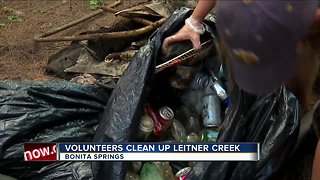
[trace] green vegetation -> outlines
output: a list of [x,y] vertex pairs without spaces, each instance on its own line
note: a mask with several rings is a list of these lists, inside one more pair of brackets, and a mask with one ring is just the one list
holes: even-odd
[[98,6],[102,5],[102,0],[90,0],[90,9],[92,10],[96,10]]
[[24,20],[21,18],[16,16],[10,15],[11,16],[7,16],[7,20],[10,22],[21,22]]

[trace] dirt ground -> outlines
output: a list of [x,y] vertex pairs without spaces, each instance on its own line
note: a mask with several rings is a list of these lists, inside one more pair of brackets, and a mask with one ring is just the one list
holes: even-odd
[[[33,39],[35,35],[46,32],[52,29],[73,21],[91,13],[95,10],[90,10],[89,0],[26,0],[22,1],[0,0],[0,79],[30,79],[37,80],[50,79],[54,78],[44,74],[45,67],[48,57],[69,44],[71,42],[57,42],[35,43]],[[78,34],[85,31],[92,30],[97,30],[101,27],[107,27],[118,21],[121,21],[121,17],[116,17],[110,13],[102,13],[102,14],[55,35],[71,35]],[[125,0],[122,4],[116,7],[116,9],[122,9],[136,5],[148,1],[146,0]],[[116,0],[105,0],[102,2],[106,5],[113,3]]]

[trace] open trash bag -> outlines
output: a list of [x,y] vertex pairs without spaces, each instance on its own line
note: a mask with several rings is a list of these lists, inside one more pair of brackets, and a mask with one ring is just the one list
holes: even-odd
[[[267,179],[273,176],[279,169],[283,161],[286,160],[288,151],[293,147],[298,134],[299,120],[299,106],[297,100],[286,88],[282,88],[277,94],[271,94],[264,97],[253,97],[242,92],[235,86],[230,92],[231,104],[228,109],[220,136],[218,141],[223,142],[231,141],[244,142],[260,142],[261,148],[261,160],[258,162],[197,162],[187,179],[201,179]],[[109,100],[98,128],[93,141],[108,142],[119,142],[136,141],[135,137],[138,130],[139,121],[143,113],[143,105],[147,102],[151,100],[160,104],[164,101],[174,106],[174,102],[178,100],[176,92],[171,92],[161,83],[166,83],[162,79],[166,77],[166,72],[159,74],[155,74],[155,66],[162,62],[161,46],[165,37],[173,34],[184,25],[184,20],[191,15],[190,9],[183,8],[176,10],[163,26],[156,32],[151,37],[146,46],[143,46],[133,58],[127,69],[119,80]],[[96,179],[108,179],[119,180],[124,179],[128,166],[128,162],[92,162],[93,171]],[[204,36],[215,39],[215,35],[214,18],[209,18],[206,22],[206,32]]]
[[254,97],[243,92],[236,86],[231,94],[231,102],[219,137],[218,142],[260,142],[260,161],[256,162],[198,162],[187,179],[213,179],[226,180],[232,179],[236,180],[243,179],[270,179],[274,178],[292,152],[298,139],[300,120],[300,108],[296,97],[284,87],[276,93],[261,97]]
[[95,132],[101,114],[110,95],[101,87],[94,85],[86,85],[64,81],[23,81],[5,80],[0,82],[0,174],[11,176],[20,179],[92,179],[92,174],[89,162],[24,162],[23,142],[80,142],[91,141]]

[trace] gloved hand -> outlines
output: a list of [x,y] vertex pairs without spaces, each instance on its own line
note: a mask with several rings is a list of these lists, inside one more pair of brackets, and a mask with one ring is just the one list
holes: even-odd
[[[187,20],[186,19],[186,24],[175,34],[164,39],[162,46],[162,52],[165,54],[167,54],[169,44],[176,42],[185,40],[189,40],[192,42],[193,46],[194,49],[197,50],[201,48],[200,38],[200,34],[204,32],[204,28],[202,24],[198,23],[191,19],[188,24]],[[201,31],[203,32],[198,32]]]

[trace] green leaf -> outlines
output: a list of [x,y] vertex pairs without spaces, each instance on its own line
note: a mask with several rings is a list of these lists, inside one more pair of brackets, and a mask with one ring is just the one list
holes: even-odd
[[7,16],[8,21],[13,22],[15,18],[14,16]]
[[98,6],[102,4],[102,1],[100,0],[90,0],[90,4],[89,2],[90,6],[91,11],[92,10],[96,10]]

